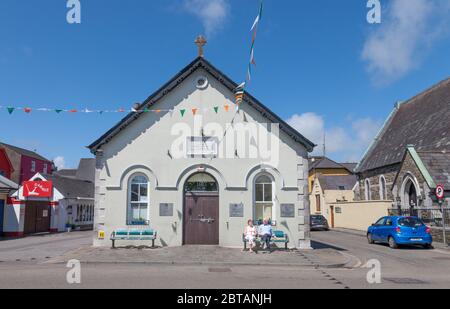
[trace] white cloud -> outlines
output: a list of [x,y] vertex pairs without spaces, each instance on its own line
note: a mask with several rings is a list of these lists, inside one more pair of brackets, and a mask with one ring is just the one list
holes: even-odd
[[56,157],[53,161],[58,170],[64,169],[65,167],[65,158],[63,156],[60,156]]
[[216,33],[216,32],[222,28],[229,15],[229,5],[227,0],[184,0],[184,9],[188,12],[194,15],[199,18],[203,25],[205,30],[205,34],[209,37]]
[[326,152],[328,156],[339,161],[358,162],[369,145],[380,129],[381,122],[368,118],[360,118],[349,122],[348,128],[340,127],[335,127],[327,128],[323,117],[314,113],[307,113],[299,115],[297,114],[286,120],[290,125],[313,142],[318,145],[315,149],[314,155],[323,155],[323,147],[324,133],[326,133]]
[[367,64],[367,70],[372,76],[374,82],[378,84],[386,84],[394,81],[402,77],[415,68],[420,65],[420,60],[433,44],[437,40],[446,35],[447,29],[449,23],[450,1],[446,0],[392,0],[386,9],[383,13],[382,24],[367,37],[362,53],[362,58]]

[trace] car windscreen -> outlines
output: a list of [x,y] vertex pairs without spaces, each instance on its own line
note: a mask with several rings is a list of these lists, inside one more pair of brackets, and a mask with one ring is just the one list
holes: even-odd
[[410,218],[403,218],[399,219],[398,223],[400,226],[409,227],[419,227],[424,225],[424,224],[421,220],[417,218],[413,218],[409,217]]
[[323,220],[323,217],[321,216],[314,215],[312,216],[311,217],[312,220],[318,220],[316,221],[320,220]]

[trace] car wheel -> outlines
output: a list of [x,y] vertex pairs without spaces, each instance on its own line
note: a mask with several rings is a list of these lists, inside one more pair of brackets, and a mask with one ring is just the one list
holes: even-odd
[[367,235],[368,243],[370,244],[374,244],[374,241],[371,234],[370,233]]
[[393,249],[397,249],[398,247],[398,246],[394,238],[393,237],[389,237],[388,241],[389,245],[389,247]]
[[424,247],[422,248],[427,249],[433,249],[432,245],[430,244],[426,244],[422,246]]

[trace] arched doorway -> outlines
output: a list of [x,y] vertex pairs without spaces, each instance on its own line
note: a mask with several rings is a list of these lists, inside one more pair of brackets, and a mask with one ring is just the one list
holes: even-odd
[[418,199],[418,192],[415,184],[413,180],[409,177],[405,179],[403,193],[403,201],[404,207],[410,210],[410,215],[412,216],[417,215]]
[[183,221],[183,245],[219,245],[219,189],[217,181],[210,174],[204,173],[198,173],[191,176],[186,182],[184,186],[184,198]]

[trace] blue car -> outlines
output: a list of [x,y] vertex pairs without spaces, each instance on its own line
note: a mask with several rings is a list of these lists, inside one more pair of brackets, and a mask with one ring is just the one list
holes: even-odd
[[380,219],[374,224],[368,228],[367,235],[368,242],[371,244],[377,243],[387,243],[392,249],[396,249],[400,245],[420,245],[428,249],[432,247],[433,241],[430,228],[425,225],[422,220],[416,217],[410,217],[388,216]]

